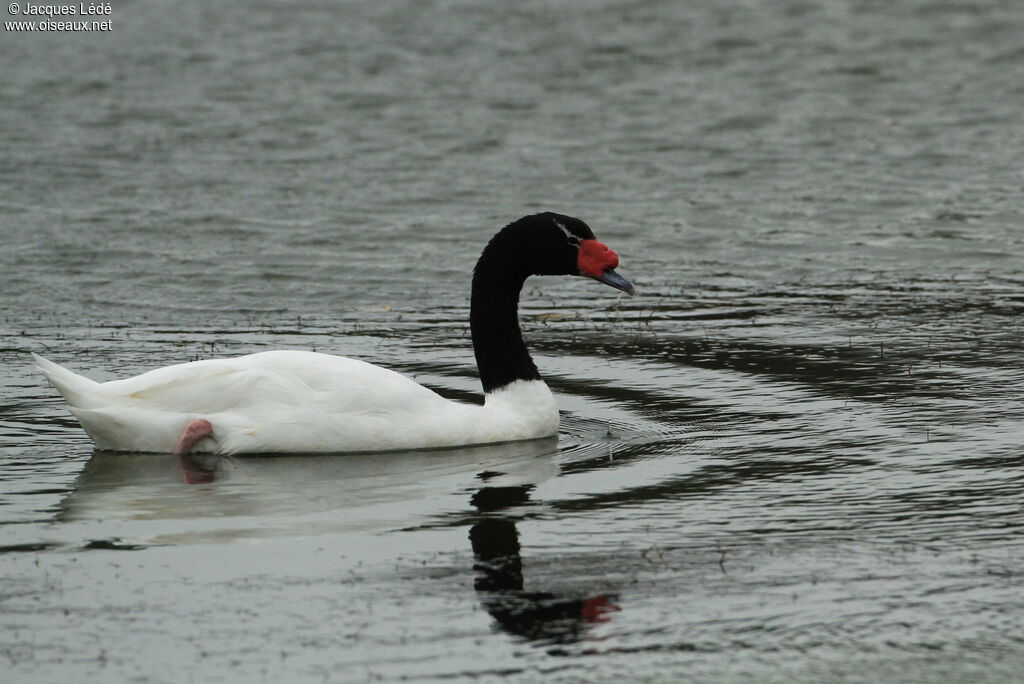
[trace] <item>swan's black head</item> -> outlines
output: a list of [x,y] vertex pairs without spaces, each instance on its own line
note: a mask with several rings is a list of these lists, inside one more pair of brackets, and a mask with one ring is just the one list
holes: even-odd
[[516,264],[525,271],[525,275],[569,275],[589,277],[621,290],[631,295],[635,294],[635,288],[631,282],[621,276],[614,270],[618,265],[618,255],[594,237],[594,233],[586,223],[577,218],[549,212],[524,217],[506,227],[493,238],[487,249],[498,251],[507,262]]
[[517,316],[518,299],[524,282],[531,275],[569,275],[589,277],[631,294],[635,293],[634,285],[614,271],[618,264],[618,256],[597,240],[589,227],[580,219],[553,213],[542,213],[524,217],[502,229],[488,243],[475,267],[472,287],[470,321],[475,354],[484,390],[489,393],[518,380],[539,380],[540,376],[523,342]]

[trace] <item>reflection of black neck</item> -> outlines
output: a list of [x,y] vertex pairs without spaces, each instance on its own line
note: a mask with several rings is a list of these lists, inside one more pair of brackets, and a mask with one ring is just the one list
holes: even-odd
[[523,589],[522,563],[520,555],[520,547],[515,523],[506,519],[492,519],[488,518],[477,523],[470,529],[470,540],[476,560],[474,567],[476,574],[474,585],[477,591],[492,592],[519,591]]
[[475,355],[481,380],[485,394],[517,380],[540,380],[540,375],[524,344],[518,321],[518,302],[521,289],[531,271],[522,255],[524,250],[520,240],[516,240],[518,233],[506,230],[495,236],[484,250],[474,270],[472,285],[470,323]]
[[481,594],[481,604],[507,632],[532,639],[555,643],[571,643],[581,638],[587,622],[601,620],[600,614],[612,601],[609,596],[601,595],[586,599],[563,597],[545,592],[524,592],[523,568],[515,519],[510,515],[495,517],[505,510],[528,503],[531,486],[512,487],[483,487],[470,500],[482,516],[471,528],[469,534],[475,558],[475,589]]
[[[523,587],[522,567],[518,534],[514,520],[506,517],[487,517],[474,524],[470,530],[470,540],[476,560],[474,567],[476,571],[475,586],[478,591],[496,592],[509,591],[521,591]],[[493,513],[527,503],[531,486],[502,486],[498,487],[484,487],[475,493],[471,499],[472,505],[482,513]]]

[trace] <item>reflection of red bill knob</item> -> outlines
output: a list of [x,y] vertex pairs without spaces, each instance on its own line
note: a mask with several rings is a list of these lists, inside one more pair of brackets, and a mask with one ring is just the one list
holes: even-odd
[[606,613],[621,611],[621,607],[616,603],[617,597],[613,595],[600,595],[583,600],[580,612],[583,619],[587,622],[593,623],[598,622],[606,622],[611,619]]

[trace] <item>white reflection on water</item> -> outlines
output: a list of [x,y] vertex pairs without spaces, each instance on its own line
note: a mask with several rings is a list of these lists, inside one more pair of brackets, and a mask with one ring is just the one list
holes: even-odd
[[355,531],[380,532],[406,527],[449,510],[464,510],[472,493],[486,485],[514,486],[535,485],[557,474],[555,438],[446,450],[370,454],[225,457],[204,456],[183,460],[167,455],[95,452],[74,484],[72,492],[62,501],[57,519],[65,523],[97,523],[106,535],[149,544],[223,543],[259,538],[306,536]]

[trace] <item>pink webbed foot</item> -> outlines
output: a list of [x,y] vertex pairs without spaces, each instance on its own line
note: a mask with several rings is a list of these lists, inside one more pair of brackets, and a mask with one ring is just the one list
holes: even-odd
[[173,453],[176,455],[185,455],[189,454],[196,443],[203,439],[213,435],[213,426],[208,420],[202,419],[194,419],[188,423],[182,432]]

